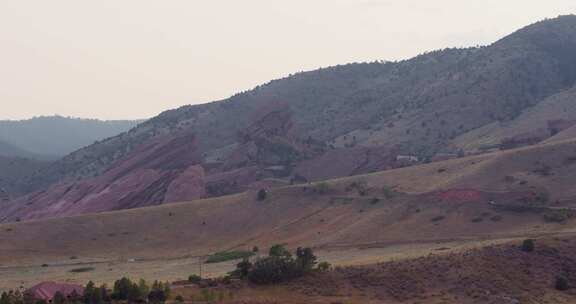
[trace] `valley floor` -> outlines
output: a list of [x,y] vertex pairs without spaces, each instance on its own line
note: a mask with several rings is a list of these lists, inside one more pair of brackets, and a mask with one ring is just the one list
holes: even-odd
[[[122,276],[176,282],[196,273],[208,278],[222,276],[233,269],[237,261],[209,264],[201,263],[203,257],[218,252],[250,250],[255,246],[264,249],[276,244],[285,244],[288,248],[311,247],[320,259],[338,267],[336,271],[274,287],[239,286],[235,289],[221,291],[235,295],[230,303],[476,303],[569,303],[570,293],[557,293],[551,286],[554,277],[565,266],[571,269],[576,247],[572,247],[576,238],[574,170],[562,162],[574,153],[573,143],[501,153],[497,156],[478,156],[346,178],[269,189],[265,199],[259,199],[255,190],[234,195],[152,207],[59,218],[0,224],[0,290],[22,287],[27,288],[42,281],[111,283]],[[541,245],[535,255],[527,256],[518,253],[518,244],[529,237]],[[533,164],[554,164],[551,176],[534,172]],[[199,291],[193,286],[178,286],[177,290],[185,296]],[[479,291],[469,295],[462,291],[479,287]],[[420,285],[415,293],[403,294],[401,290],[411,290]],[[445,265],[441,273],[431,265]],[[527,290],[517,287],[516,280],[527,286]],[[502,285],[490,285],[494,277]]]
[[572,303],[576,302],[576,292],[573,288],[561,291],[556,288],[556,280],[561,277],[573,283],[576,278],[576,236],[566,237],[546,237],[535,240],[535,250],[530,252],[521,249],[520,242],[516,240],[503,243],[467,249],[451,250],[414,257],[361,266],[337,267],[336,270],[325,273],[316,273],[292,282],[272,287],[256,287],[245,284],[229,287],[214,287],[207,291],[192,285],[179,288],[175,292],[187,299],[198,299],[208,294],[222,298],[221,303],[249,303],[253,304],[276,303],[288,304],[305,303],[331,304],[338,303],[388,303],[477,304],[484,303],[503,304],[526,303],[553,304]]
[[[197,274],[203,277],[221,277],[234,269],[238,260],[215,263],[205,263],[206,256],[185,256],[165,258],[140,258],[136,254],[118,259],[112,256],[96,258],[72,256],[66,259],[48,260],[41,264],[18,263],[11,265],[0,265],[0,275],[2,279],[0,290],[5,290],[23,287],[27,288],[41,281],[52,281],[84,284],[90,280],[100,283],[110,284],[120,277],[127,275],[135,279],[143,278],[149,281],[158,280],[174,282],[184,280],[191,274]],[[486,247],[514,242],[521,242],[526,236],[511,235],[504,237],[490,239],[482,238],[478,239],[442,240],[423,242],[388,244],[372,244],[341,246],[336,248],[316,249],[316,254],[321,261],[326,261],[336,267],[350,267],[371,265],[381,263],[416,259],[433,255],[442,255],[455,254]],[[576,231],[566,230],[552,235],[576,237]],[[531,237],[550,237],[550,233],[530,234]]]

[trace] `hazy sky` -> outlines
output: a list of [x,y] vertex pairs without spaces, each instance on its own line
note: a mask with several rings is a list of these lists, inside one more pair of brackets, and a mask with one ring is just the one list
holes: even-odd
[[55,114],[109,119],[150,117],[164,110],[186,104],[201,103],[224,98],[234,93],[294,72],[349,62],[404,59],[425,51],[447,47],[487,44],[523,26],[545,18],[576,12],[576,1],[572,0],[337,0],[148,0],[0,0],[0,119],[16,119]]

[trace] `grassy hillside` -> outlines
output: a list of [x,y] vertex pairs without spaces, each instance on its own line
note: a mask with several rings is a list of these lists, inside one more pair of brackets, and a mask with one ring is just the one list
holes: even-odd
[[510,121],[496,122],[487,125],[462,135],[455,139],[455,143],[462,148],[469,151],[480,150],[487,147],[497,147],[507,142],[516,144],[522,146],[544,141],[551,137],[555,136],[559,133],[576,125],[576,106],[574,102],[576,98],[576,88],[571,88],[548,98],[534,106],[527,109],[514,119]]
[[[311,246],[332,262],[344,265],[375,262],[396,257],[400,254],[420,256],[442,247],[482,246],[489,242],[502,242],[530,237],[570,234],[574,232],[574,222],[568,217],[552,220],[547,216],[561,208],[574,208],[576,194],[573,189],[574,172],[571,160],[576,153],[576,143],[572,141],[519,149],[315,183],[275,188],[270,191],[264,200],[258,200],[256,190],[235,195],[160,206],[71,217],[6,224],[0,225],[0,264],[6,266],[5,274],[14,279],[31,280],[32,274],[40,272],[42,278],[69,277],[64,272],[80,265],[95,267],[96,271],[74,276],[75,280],[95,278],[105,281],[124,271],[133,272],[152,279],[157,272],[164,279],[186,278],[186,272],[197,272],[197,256],[232,250],[249,250],[253,247],[266,248],[275,243],[285,243],[290,247]],[[210,273],[221,274],[233,267],[232,262],[211,266]],[[179,267],[162,270],[163,263],[173,263]],[[23,269],[31,269],[29,274],[22,273]],[[13,274],[20,271],[24,277]]]
[[[576,267],[576,257],[574,253],[576,240],[573,236],[561,238],[545,238],[536,240],[536,249],[532,252],[521,251],[519,241],[456,253],[446,253],[438,252],[422,258],[392,261],[375,265],[342,268],[330,273],[318,274],[290,284],[282,289],[292,291],[292,297],[289,293],[277,297],[279,303],[297,303],[296,298],[317,303],[332,303],[339,301],[354,303],[410,303],[423,301],[428,303],[574,303],[574,293],[556,290],[554,286],[557,278],[562,277],[573,281],[573,272]],[[258,294],[257,288],[254,292]]]

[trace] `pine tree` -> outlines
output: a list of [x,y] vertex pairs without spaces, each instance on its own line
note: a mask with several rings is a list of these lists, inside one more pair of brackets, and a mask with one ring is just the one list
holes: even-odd
[[237,264],[237,275],[238,275],[242,278],[243,278],[247,277],[253,265],[252,264],[248,259],[244,259],[243,261]]
[[127,299],[129,303],[133,303],[138,302],[143,299],[143,298],[138,285],[134,283],[130,285],[127,296]]
[[100,288],[95,288],[92,294],[91,295],[89,302],[91,304],[103,304],[104,302],[102,296],[102,292]]
[[78,294],[76,290],[74,290],[69,294],[68,298],[68,302],[71,304],[78,304],[83,303],[83,299],[81,295]]
[[23,304],[35,304],[36,302],[36,300],[34,296],[31,292],[27,291],[25,292],[24,292],[22,296],[22,300]]
[[125,277],[124,277],[115,282],[113,291],[112,298],[116,300],[127,300],[130,292],[134,285],[131,280]]
[[12,304],[10,300],[10,298],[6,292],[3,292],[1,296],[0,297],[0,304]]
[[139,292],[142,297],[145,298],[146,298],[150,291],[150,287],[148,286],[146,281],[144,279],[140,279],[138,285]]
[[312,249],[310,248],[303,248],[299,247],[296,252],[297,260],[297,262],[301,268],[302,272],[307,272],[313,269],[315,266],[317,262],[317,258],[313,253]]
[[66,302],[66,298],[64,296],[61,292],[56,292],[53,297],[52,302],[54,304],[64,304]]
[[109,303],[111,300],[108,290],[107,286],[106,284],[102,284],[99,289],[100,289],[100,293],[101,297],[103,303]]

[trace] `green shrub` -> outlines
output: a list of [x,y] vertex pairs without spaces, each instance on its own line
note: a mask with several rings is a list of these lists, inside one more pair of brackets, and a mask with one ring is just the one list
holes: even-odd
[[445,216],[437,216],[433,218],[432,217],[431,222],[436,222],[441,221],[445,219]]
[[229,275],[227,275],[221,278],[221,282],[226,285],[228,285],[232,283],[232,277]]
[[526,252],[530,252],[534,251],[535,247],[535,243],[534,240],[530,239],[525,239],[527,240],[524,240],[521,247],[522,251]]
[[191,283],[198,283],[202,281],[202,279],[199,275],[193,274],[188,277],[188,281]]
[[66,303],[66,299],[64,295],[60,292],[59,291],[55,293],[51,302],[51,303],[56,304],[64,304]]
[[270,257],[263,258],[256,261],[248,275],[248,279],[253,283],[258,284],[274,284],[279,283],[298,277],[300,272],[295,261],[291,257],[279,256],[268,256]]
[[277,245],[274,245],[270,248],[269,253],[270,256],[276,256],[280,257],[283,256],[287,256],[287,257],[291,256],[291,253],[286,249],[284,245],[280,244],[275,244]]
[[302,276],[316,269],[322,270],[326,270],[330,268],[330,264],[326,263],[322,263],[316,268],[317,258],[314,254],[312,249],[299,247],[296,251],[294,256],[282,245],[278,244],[271,247],[269,251],[269,256],[264,258],[257,259],[253,264],[246,259],[237,265],[236,269],[229,275],[240,278],[246,278],[253,283],[258,284],[273,284],[283,282],[298,277]]
[[560,291],[564,291],[569,289],[569,287],[568,280],[564,277],[557,277],[555,281],[555,288]]
[[95,270],[95,268],[93,267],[82,267],[80,268],[76,268],[69,270],[69,272],[76,273],[89,272]]
[[227,251],[225,252],[218,252],[214,254],[209,256],[206,262],[207,263],[218,263],[226,261],[241,259],[248,258],[254,255],[255,253],[251,251]]
[[397,196],[397,192],[391,188],[384,186],[383,188],[382,186],[382,191],[386,199],[391,199]]
[[561,223],[565,222],[573,216],[571,215],[573,215],[571,211],[567,209],[559,209],[557,210],[552,210],[547,212],[543,214],[543,217],[546,222]]
[[296,261],[298,265],[299,268],[304,272],[308,272],[312,270],[316,264],[317,262],[317,258],[314,254],[311,248],[304,248],[298,247],[296,251]]
[[498,215],[494,215],[496,216],[493,216],[489,219],[494,222],[498,222],[502,220],[502,217]]
[[363,196],[367,194],[368,190],[368,183],[364,180],[360,180],[352,183],[346,188],[346,191],[356,190],[359,195]]
[[267,191],[264,189],[260,189],[257,194],[257,199],[258,201],[262,201],[266,199],[267,195]]
[[125,277],[124,277],[120,279],[116,281],[115,281],[113,289],[112,298],[116,300],[127,300],[131,293],[136,287],[134,283],[129,279]]
[[535,198],[536,202],[541,203],[545,203],[549,201],[550,199],[550,194],[547,192],[543,191],[538,193]]
[[235,275],[241,278],[243,278],[247,277],[249,273],[253,266],[253,265],[248,259],[244,259],[244,260],[237,264],[236,267],[236,271],[231,274],[234,275]]
[[166,301],[169,297],[171,292],[168,283],[164,283],[159,281],[155,281],[153,284],[147,297],[150,304],[151,303],[165,303]]
[[327,262],[320,262],[317,267],[318,270],[322,272],[325,272],[330,270],[331,268],[331,264]]
[[322,194],[326,194],[330,192],[331,190],[331,189],[328,183],[324,182],[321,182],[314,185],[314,191],[317,193]]

